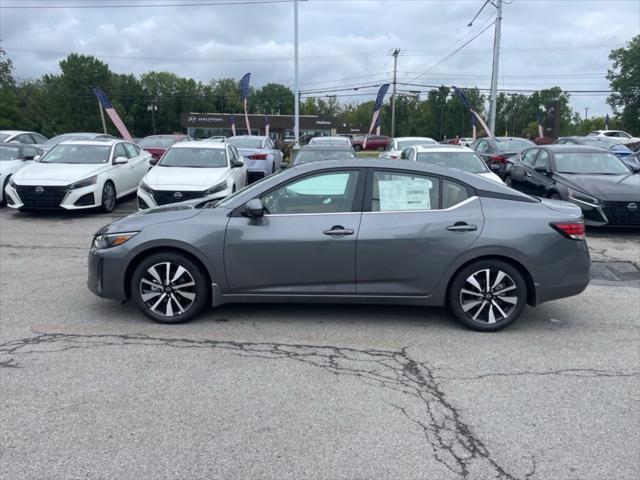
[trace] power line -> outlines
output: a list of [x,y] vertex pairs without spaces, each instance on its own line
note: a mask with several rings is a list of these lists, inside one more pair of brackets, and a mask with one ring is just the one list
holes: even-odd
[[142,4],[94,4],[50,5],[4,5],[0,5],[0,9],[36,9],[40,10],[45,9],[94,9],[117,8],[150,8],[173,7],[189,7],[212,6],[231,6],[244,5],[267,4],[273,4],[292,3],[294,0],[241,0],[243,1],[227,2],[216,1],[214,2],[204,2],[202,1],[190,3],[178,3]]

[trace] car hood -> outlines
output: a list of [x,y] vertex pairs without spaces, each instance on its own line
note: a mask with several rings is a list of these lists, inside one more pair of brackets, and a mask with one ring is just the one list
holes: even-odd
[[202,191],[219,184],[227,179],[229,175],[229,168],[196,168],[168,167],[156,166],[149,171],[143,180],[147,185],[153,189],[167,190]]
[[14,177],[14,182],[18,184],[29,185],[33,185],[45,183],[51,185],[65,185],[91,177],[111,168],[111,164],[107,163],[99,164],[59,164],[34,162],[19,170]]
[[640,201],[640,175],[630,174],[626,175],[596,175],[574,174],[557,174],[555,179],[560,182],[572,188],[605,201]]
[[193,217],[201,213],[202,209],[194,207],[203,202],[200,198],[198,201],[190,201],[139,211],[131,214],[99,229],[96,234],[125,232],[142,230],[146,226],[183,220]]

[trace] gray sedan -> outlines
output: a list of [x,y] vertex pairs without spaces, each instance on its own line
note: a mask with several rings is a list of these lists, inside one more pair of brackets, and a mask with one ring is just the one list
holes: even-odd
[[315,162],[285,170],[256,183],[219,202],[194,201],[132,214],[98,230],[90,252],[88,286],[97,296],[134,301],[147,316],[160,323],[177,323],[192,319],[206,307],[232,302],[317,302],[376,303],[449,306],[457,319],[469,328],[491,332],[511,324],[526,306],[581,293],[589,283],[589,258],[580,208],[569,203],[537,199],[476,175],[440,166],[401,161],[354,160]]

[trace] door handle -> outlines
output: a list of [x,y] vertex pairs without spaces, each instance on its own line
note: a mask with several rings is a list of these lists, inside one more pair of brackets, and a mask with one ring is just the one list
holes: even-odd
[[456,222],[455,224],[445,227],[447,230],[457,232],[475,231],[477,230],[477,226],[475,225],[471,225],[464,222]]
[[530,177],[533,175],[529,172],[525,172],[525,176]]
[[355,230],[351,229],[345,229],[344,227],[340,226],[335,226],[330,229],[323,231],[323,234],[335,237],[341,237],[347,235],[353,235]]

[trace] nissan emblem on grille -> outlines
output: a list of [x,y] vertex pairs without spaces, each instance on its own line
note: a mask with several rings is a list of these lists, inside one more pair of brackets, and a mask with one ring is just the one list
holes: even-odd
[[175,192],[173,196],[175,199],[179,199],[182,198],[182,193],[180,192]]
[[627,205],[627,209],[632,212],[634,212],[636,211],[638,207],[637,204],[632,202]]
[[35,188],[35,192],[38,194],[40,194],[44,193],[44,188],[40,186],[39,186]]

